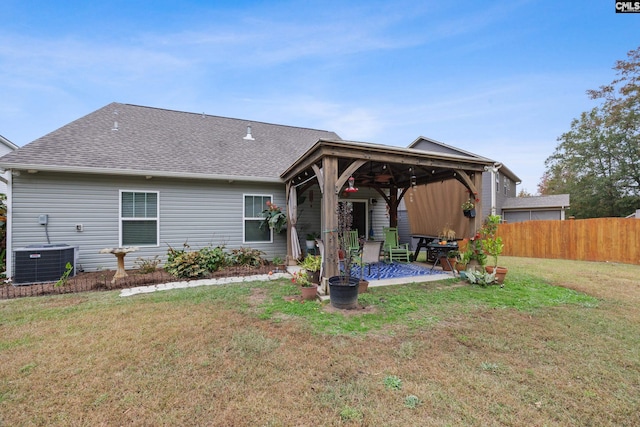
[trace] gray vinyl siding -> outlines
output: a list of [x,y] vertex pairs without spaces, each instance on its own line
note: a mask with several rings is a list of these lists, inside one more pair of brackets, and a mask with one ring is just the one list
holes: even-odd
[[[297,206],[299,215],[297,228],[301,247],[305,253],[306,242],[306,234],[313,232],[321,233],[321,238],[325,238],[322,232],[321,228],[322,202],[319,187],[313,186],[303,194],[305,201]],[[368,188],[360,188],[359,192],[347,198],[340,195],[339,199],[342,201],[350,201],[365,202],[367,205],[367,221],[368,227],[373,223],[374,235],[374,239],[382,239],[382,228],[389,225],[389,219],[386,213],[386,205],[384,201],[376,191]],[[314,195],[314,200],[311,204],[309,200],[309,190],[313,191]],[[377,199],[377,203],[372,205],[371,198]],[[365,231],[369,236],[369,228]]]
[[[46,213],[49,217],[48,231],[51,243],[64,243],[79,247],[78,259],[79,267],[87,271],[116,268],[116,258],[109,254],[99,254],[100,249],[117,247],[119,240],[119,191],[153,191],[159,194],[159,245],[155,247],[142,247],[125,258],[126,268],[133,268],[137,257],[151,258],[157,254],[164,263],[169,245],[180,250],[186,242],[193,250],[209,245],[224,245],[228,250],[241,247],[250,247],[264,251],[267,259],[286,255],[286,233],[274,234],[273,243],[243,243],[243,193],[273,195],[273,202],[281,206],[285,205],[284,185],[259,183],[174,179],[45,173],[28,174],[24,173],[13,177],[12,196],[12,249],[29,245],[47,243],[45,227],[38,224],[38,216]],[[82,224],[84,231],[76,231],[75,224]]]
[[504,211],[504,220],[509,223],[522,222],[532,220],[561,220],[561,210],[530,210],[528,211]]
[[484,218],[491,214],[491,194],[492,188],[495,188],[495,179],[492,179],[492,174],[489,172],[482,172],[482,198],[481,196],[482,203],[482,218]]
[[[306,254],[306,235],[312,233],[317,233],[322,239],[321,226],[322,202],[322,196],[318,185],[314,185],[300,196],[304,198],[303,202],[298,204],[298,212],[297,229],[300,246],[303,254]],[[313,201],[310,200],[310,192],[313,192]],[[284,255],[280,257],[284,259]]]

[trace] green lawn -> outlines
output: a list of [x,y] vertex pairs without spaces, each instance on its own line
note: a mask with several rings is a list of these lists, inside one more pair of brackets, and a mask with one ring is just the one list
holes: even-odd
[[231,426],[347,425],[394,426],[423,425],[637,425],[640,402],[640,286],[637,282],[640,266],[501,257],[509,271],[504,288],[472,286],[453,280],[374,288],[359,297],[360,309],[346,312],[332,309],[325,303],[296,300],[297,289],[285,280],[175,290],[122,298],[118,292],[90,293],[0,301],[0,425],[208,425]]

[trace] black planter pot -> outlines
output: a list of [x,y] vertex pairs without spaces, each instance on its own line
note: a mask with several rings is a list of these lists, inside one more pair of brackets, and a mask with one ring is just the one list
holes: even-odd
[[471,209],[469,210],[463,210],[463,213],[465,217],[471,218],[475,218],[476,214],[476,210],[475,209]]
[[348,283],[343,283],[343,276],[333,276],[328,279],[330,291],[329,292],[331,305],[336,308],[341,309],[352,309],[357,308],[358,292],[359,278],[355,277],[348,277]]

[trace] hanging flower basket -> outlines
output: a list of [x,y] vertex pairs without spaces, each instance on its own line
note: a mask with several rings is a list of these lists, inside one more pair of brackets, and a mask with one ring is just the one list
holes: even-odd
[[475,205],[471,200],[468,200],[463,203],[461,207],[463,211],[464,216],[469,218],[473,218],[476,216]]
[[268,228],[273,230],[274,232],[279,233],[286,228],[287,223],[287,219],[286,215],[282,212],[281,208],[274,204],[269,201],[266,202],[267,208],[261,212],[264,219],[260,224],[260,229]]

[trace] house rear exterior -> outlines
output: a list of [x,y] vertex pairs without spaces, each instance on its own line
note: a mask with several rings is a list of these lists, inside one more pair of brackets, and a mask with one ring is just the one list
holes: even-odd
[[53,132],[1,158],[0,166],[8,172],[8,207],[9,211],[7,264],[8,276],[12,276],[12,251],[29,245],[48,244],[66,244],[78,247],[77,268],[89,271],[115,268],[115,257],[99,253],[100,249],[135,245],[139,250],[126,257],[127,268],[133,267],[136,257],[148,258],[165,255],[168,247],[181,248],[186,244],[193,248],[222,245],[228,248],[249,247],[262,250],[270,257],[286,255],[286,235],[256,228],[267,200],[280,205],[285,205],[285,188],[279,175],[320,138],[341,139],[333,132],[173,111],[118,103],[112,103]]
[[[165,260],[168,248],[220,246],[230,249],[247,247],[263,251],[267,259],[278,257],[294,262],[300,255],[296,243],[304,242],[307,232],[321,233],[330,249],[324,262],[327,272],[335,274],[338,267],[335,232],[336,206],[341,201],[354,202],[354,226],[361,238],[382,239],[382,227],[393,225],[409,231],[398,212],[400,205],[410,203],[421,187],[438,188],[444,183],[462,193],[444,216],[458,214],[460,203],[475,194],[480,213],[491,212],[503,198],[498,194],[504,187],[506,196],[514,196],[517,176],[495,161],[421,137],[407,148],[343,140],[334,132],[117,103],[112,103],[0,158],[8,183],[7,277],[14,276],[13,252],[32,245],[69,245],[77,248],[76,269],[90,271],[116,268],[115,256],[100,252],[108,248],[137,247],[136,251],[126,257],[126,268],[135,267],[136,258]],[[285,233],[258,228],[267,202],[296,210]],[[464,235],[472,235],[481,223],[479,218],[463,218]],[[483,185],[485,173],[492,177],[501,169],[505,186]],[[356,194],[342,191],[350,176],[360,188]],[[441,195],[435,194],[427,206],[436,207]],[[401,241],[411,241],[406,234]]]

